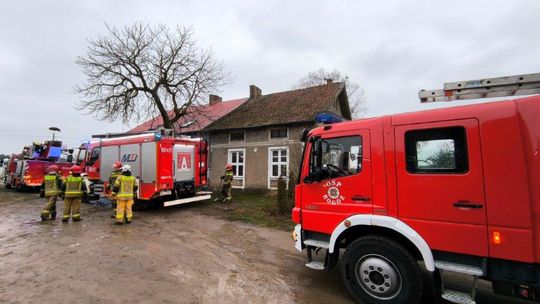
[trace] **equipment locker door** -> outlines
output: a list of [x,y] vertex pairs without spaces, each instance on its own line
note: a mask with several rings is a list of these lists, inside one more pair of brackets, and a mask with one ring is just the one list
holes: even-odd
[[[310,152],[310,175],[302,180],[302,221],[303,229],[325,233],[331,233],[336,226],[347,217],[354,214],[372,214],[372,181],[370,151],[370,138],[368,130],[354,130],[345,132],[328,132],[311,144],[313,148]],[[313,177],[319,175],[318,179]]]
[[194,181],[194,170],[195,172],[194,163],[194,146],[190,146],[181,144],[174,144],[173,165],[173,177],[174,181],[180,181],[185,182],[190,181]]
[[483,173],[478,122],[474,118],[433,123],[398,126],[395,130],[398,212],[401,219],[422,235],[432,249],[481,256],[488,256],[486,216],[486,204],[484,189]]

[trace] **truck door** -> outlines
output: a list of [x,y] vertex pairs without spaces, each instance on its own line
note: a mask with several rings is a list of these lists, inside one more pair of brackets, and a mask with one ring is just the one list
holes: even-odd
[[401,219],[422,235],[432,249],[487,257],[488,249],[486,219],[486,204],[484,189],[483,173],[478,122],[474,119],[466,119],[443,122],[398,126],[395,130],[398,212]]
[[351,215],[362,213],[372,213],[372,184],[370,152],[370,141],[369,130],[354,130],[354,131],[326,133],[320,137],[311,140],[311,150],[307,154],[310,158],[308,170],[303,170],[305,173],[301,181],[302,209],[302,221],[303,229],[330,234],[339,223]]

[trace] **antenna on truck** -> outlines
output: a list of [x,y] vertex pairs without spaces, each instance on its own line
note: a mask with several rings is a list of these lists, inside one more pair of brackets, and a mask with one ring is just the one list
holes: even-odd
[[420,90],[418,94],[421,102],[422,103],[459,100],[509,96],[522,95],[540,94],[540,73],[529,74],[472,80],[445,83],[443,89],[431,90]]

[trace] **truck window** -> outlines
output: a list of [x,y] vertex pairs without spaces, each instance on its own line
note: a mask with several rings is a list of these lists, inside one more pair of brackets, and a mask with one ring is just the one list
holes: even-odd
[[416,130],[405,132],[406,157],[407,171],[411,173],[466,173],[468,170],[468,163],[466,139],[466,133],[464,127],[451,127],[447,128],[443,128]]
[[351,136],[347,137],[344,137],[328,139],[319,139],[314,143],[314,147],[310,162],[310,175],[317,175],[322,179],[332,178],[353,175],[359,173],[362,167],[362,138],[359,136]]
[[86,158],[87,150],[85,149],[80,149],[78,155],[77,160],[77,164],[81,164]]
[[87,165],[91,166],[92,165],[98,160],[100,155],[100,150],[102,150],[98,147],[93,149],[88,160]]

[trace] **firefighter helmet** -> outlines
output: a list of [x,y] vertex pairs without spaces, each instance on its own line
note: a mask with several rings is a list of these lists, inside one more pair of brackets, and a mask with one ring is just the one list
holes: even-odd
[[112,166],[113,168],[117,170],[121,169],[123,165],[122,164],[120,161],[116,161]]
[[77,165],[75,165],[71,167],[70,171],[73,173],[81,173],[81,167]]
[[127,165],[123,165],[122,168],[122,172],[131,172],[131,166],[126,164]]
[[233,168],[232,164],[227,164],[226,166],[226,170],[232,170]]
[[50,165],[47,169],[48,173],[54,173],[58,172],[59,168],[57,165]]

